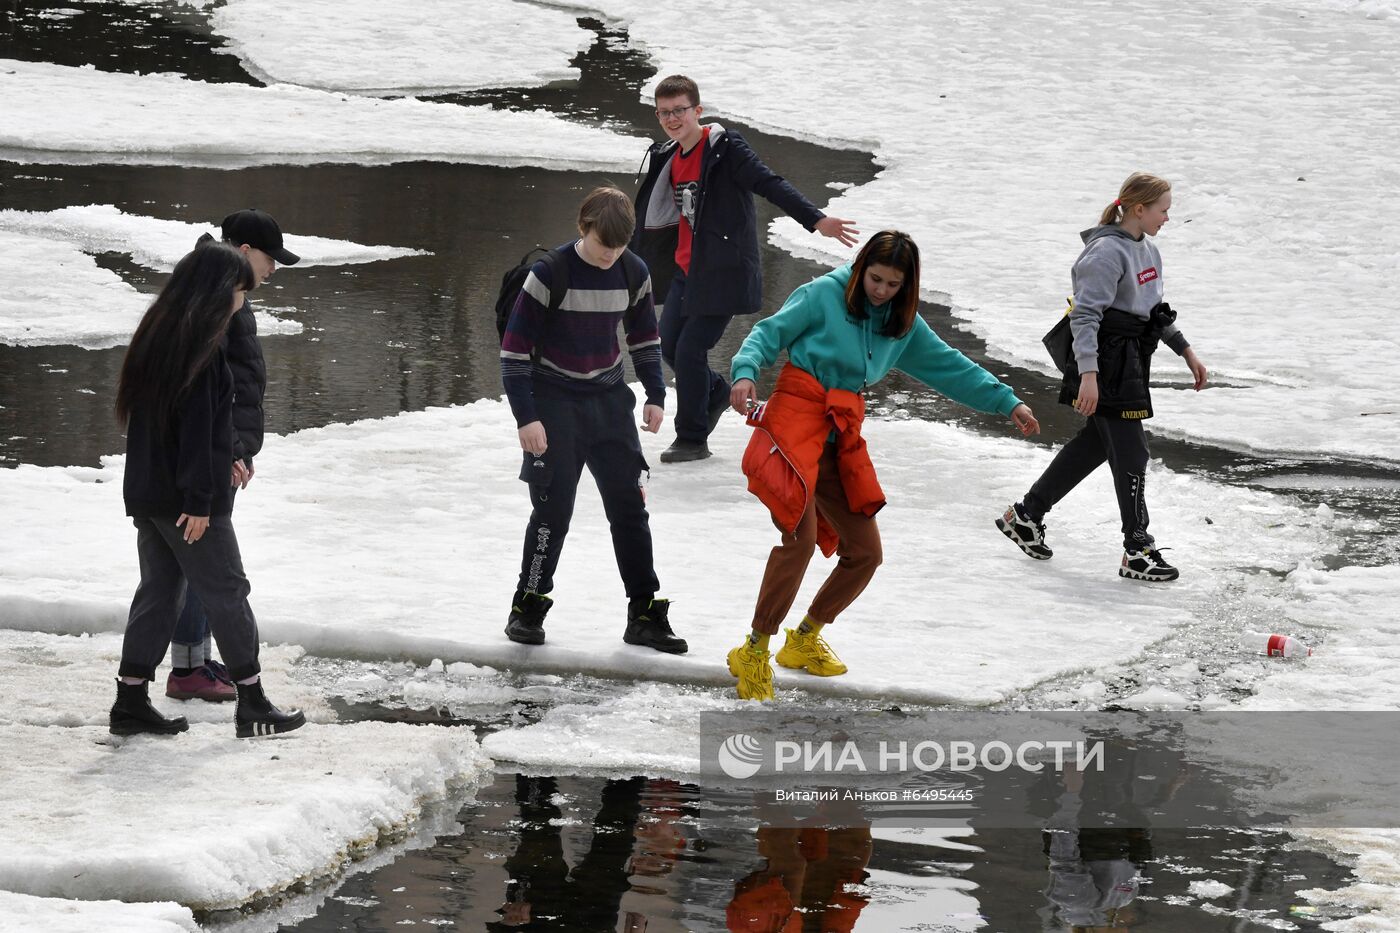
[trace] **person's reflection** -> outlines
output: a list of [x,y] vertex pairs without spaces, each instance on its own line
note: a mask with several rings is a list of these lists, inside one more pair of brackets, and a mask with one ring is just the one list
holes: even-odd
[[[727,929],[735,933],[850,933],[869,898],[860,892],[873,846],[869,824],[857,813],[825,813],[818,813],[807,826],[762,825],[756,832],[758,852],[766,864],[736,883],[734,896],[726,910]],[[789,822],[770,817],[768,823]]]
[[1092,828],[1079,826],[1085,775],[1074,767],[1062,772],[1063,792],[1058,799],[1056,811],[1042,836],[1050,877],[1045,893],[1049,905],[1039,912],[1048,923],[1062,922],[1074,933],[1097,933],[1131,926],[1137,919],[1131,905],[1138,895],[1145,865],[1152,860],[1151,832],[1141,828]]
[[[487,924],[487,930],[567,931],[571,933],[612,933],[617,927],[621,899],[630,888],[629,874],[665,874],[685,840],[654,827],[672,825],[680,815],[679,804],[667,805],[665,794],[647,821],[648,827],[637,861],[632,856],[643,808],[642,789],[664,787],[665,783],[638,778],[605,782],[587,852],[571,870],[565,861],[561,836],[562,813],[555,801],[557,790],[555,778],[517,775],[516,798],[520,814],[520,842],[503,866],[510,877],[500,919]],[[645,930],[646,917],[629,911],[624,928],[635,933]]]
[[636,845],[629,867],[632,889],[652,893],[665,893],[659,882],[642,882],[640,878],[661,879],[671,873],[680,855],[686,847],[686,840],[677,821],[684,815],[680,782],[664,779],[646,779],[643,797],[643,810],[635,833]]

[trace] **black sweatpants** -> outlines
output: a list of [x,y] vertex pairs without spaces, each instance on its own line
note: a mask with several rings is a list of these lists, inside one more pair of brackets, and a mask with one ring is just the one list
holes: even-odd
[[175,525],[175,518],[134,518],[141,579],[132,601],[124,638],[119,676],[155,679],[155,670],[167,653],[188,583],[204,607],[215,641],[232,680],[242,680],[259,673],[259,640],[255,618],[247,600],[251,587],[246,577],[230,515],[213,516],[204,535],[191,545],[183,540],[184,529]]
[[654,571],[649,519],[638,480],[648,467],[642,453],[634,412],[637,400],[628,386],[620,384],[598,391],[576,391],[537,379],[534,386],[535,407],[546,432],[547,450],[540,458],[525,452],[522,478],[528,480],[532,509],[526,533],[518,589],[547,595],[553,588],[553,578],[572,517],[578,483],[586,465],[598,486],[610,528],[616,560],[628,599],[650,599],[660,588]]
[[1037,521],[1086,477],[1107,460],[1112,472],[1120,513],[1125,550],[1135,550],[1155,543],[1148,531],[1149,516],[1144,497],[1145,475],[1149,452],[1142,420],[1120,418],[1115,416],[1089,416],[1085,425],[1060,451],[1022,501],[1026,511]]

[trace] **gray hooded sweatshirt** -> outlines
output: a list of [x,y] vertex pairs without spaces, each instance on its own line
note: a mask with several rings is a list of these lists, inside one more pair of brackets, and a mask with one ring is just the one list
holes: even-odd
[[[1074,305],[1070,318],[1074,354],[1080,373],[1098,371],[1098,329],[1105,312],[1111,307],[1147,320],[1153,308],[1163,300],[1162,259],[1154,243],[1145,235],[1136,240],[1115,223],[1089,229],[1080,234],[1086,245],[1072,268]],[[1174,324],[1162,331],[1162,340],[1178,355],[1183,354],[1190,344]]]

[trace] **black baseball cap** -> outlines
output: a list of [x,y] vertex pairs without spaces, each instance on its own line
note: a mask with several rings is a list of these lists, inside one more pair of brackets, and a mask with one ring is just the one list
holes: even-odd
[[248,245],[269,255],[280,264],[290,266],[300,261],[300,257],[283,248],[283,235],[278,224],[268,213],[255,208],[234,212],[223,219],[221,226],[222,238],[235,246]]

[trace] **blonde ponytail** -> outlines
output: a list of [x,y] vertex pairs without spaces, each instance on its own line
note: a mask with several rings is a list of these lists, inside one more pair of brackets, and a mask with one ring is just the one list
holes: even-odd
[[1160,177],[1145,173],[1133,173],[1123,184],[1116,200],[1104,208],[1099,221],[1100,225],[1119,223],[1133,206],[1140,204],[1147,206],[1157,202],[1171,190],[1170,183]]

